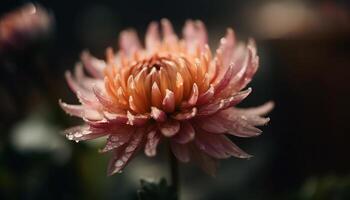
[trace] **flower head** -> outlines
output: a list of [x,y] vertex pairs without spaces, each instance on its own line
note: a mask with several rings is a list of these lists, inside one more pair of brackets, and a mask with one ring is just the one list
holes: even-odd
[[[138,151],[143,149],[147,156],[155,156],[158,144],[166,139],[170,144],[172,152],[179,161],[186,162],[192,160],[196,161],[207,173],[214,174],[217,160],[234,156],[240,158],[247,158],[251,157],[227,138],[224,134],[229,134],[240,137],[250,137],[259,135],[261,131],[254,126],[265,125],[270,119],[261,117],[272,109],[272,102],[259,107],[247,109],[240,109],[233,107],[249,95],[251,89],[242,90],[250,82],[258,67],[258,58],[254,41],[250,39],[247,44],[237,42],[232,29],[228,29],[226,36],[221,39],[219,47],[213,57],[207,42],[207,33],[203,23],[199,21],[187,21],[183,30],[183,38],[179,39],[173,30],[169,20],[163,19],[161,23],[162,35],[158,30],[158,25],[154,22],[149,25],[145,38],[145,48],[141,44],[134,30],[127,30],[120,33],[119,50],[115,55],[111,48],[107,49],[106,60],[100,60],[92,56],[87,52],[83,52],[81,58],[82,62],[76,65],[74,76],[69,72],[65,73],[70,88],[76,93],[81,105],[71,105],[60,102],[61,107],[69,114],[84,119],[85,125],[79,126],[66,130],[67,139],[76,141],[93,139],[104,136],[108,136],[106,144],[101,152],[113,151],[113,156],[108,167],[108,174],[112,174],[122,170]],[[90,73],[92,77],[84,76],[83,67]]]

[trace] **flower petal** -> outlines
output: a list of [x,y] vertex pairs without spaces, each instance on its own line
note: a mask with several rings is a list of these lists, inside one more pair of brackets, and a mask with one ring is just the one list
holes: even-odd
[[233,96],[226,99],[222,99],[213,103],[199,107],[197,115],[200,116],[204,116],[211,115],[223,109],[225,109],[231,106],[233,106],[239,103],[249,95],[251,91],[251,87],[246,90],[238,93]]
[[152,157],[156,155],[156,150],[158,145],[160,141],[161,135],[155,130],[151,130],[147,135],[147,141],[145,147],[145,154],[150,157]]
[[195,117],[197,113],[197,108],[195,107],[194,106],[191,110],[183,111],[179,113],[176,113],[173,115],[171,117],[177,120],[183,121],[181,120],[187,120]]
[[163,109],[166,112],[173,112],[175,108],[175,100],[174,93],[171,91],[167,89],[166,88],[166,93],[162,103]]
[[106,66],[106,63],[102,60],[100,60],[94,57],[87,51],[83,51],[83,52],[81,55],[81,59],[84,66],[91,75],[96,78],[103,78],[103,71]]
[[128,111],[127,112],[128,121],[127,124],[138,126],[141,126],[147,123],[149,119],[149,116],[140,114],[135,115]]
[[207,103],[213,98],[215,91],[214,86],[211,84],[209,87],[209,88],[206,92],[202,93],[199,97],[196,105],[202,105]]
[[167,137],[171,137],[175,135],[180,129],[180,123],[176,120],[170,119],[165,122],[159,125],[159,128],[162,134]]
[[187,20],[183,30],[183,33],[187,48],[188,52],[192,54],[196,53],[197,47],[198,47],[201,49],[203,49],[208,40],[207,35],[207,33],[204,25],[201,21],[197,21],[195,22],[191,20]]
[[166,113],[159,109],[155,107],[151,107],[151,117],[158,122],[162,122],[166,121],[167,118]]
[[178,143],[183,144],[187,143],[191,141],[195,138],[195,131],[192,126],[188,121],[184,121],[180,123],[182,124],[181,125],[180,130],[172,139],[172,141],[174,141]]
[[96,121],[101,120],[103,119],[103,115],[99,112],[95,110],[87,108],[82,105],[72,105],[65,103],[60,100],[59,99],[59,103],[61,107],[66,113],[76,117],[85,118],[92,121]]
[[215,134],[211,134],[204,131],[200,131],[196,136],[195,141],[196,146],[201,150],[211,156],[215,158],[221,159],[231,157],[229,156],[234,156],[240,158],[250,158],[251,156],[242,150],[228,139],[227,137],[222,134],[219,135]]
[[124,52],[127,56],[131,56],[131,55],[141,48],[140,42],[137,35],[136,31],[132,30],[125,30],[121,32],[119,38],[119,44],[120,50]]
[[80,141],[85,140],[89,140],[101,137],[106,135],[109,133],[103,132],[99,132],[97,133],[91,130],[89,126],[85,125],[81,125],[83,126],[76,126],[65,130],[64,133],[66,135],[67,139],[71,140]]
[[144,130],[142,129],[138,129],[132,136],[129,143],[121,147],[114,150],[114,154],[112,158],[109,163],[107,171],[108,175],[112,175],[121,171],[135,154],[139,148],[144,134]]
[[151,53],[155,52],[159,47],[160,45],[160,38],[158,28],[158,24],[155,22],[151,22],[149,26],[148,27],[145,38],[146,50],[150,52]]
[[107,140],[107,142],[104,148],[99,151],[102,153],[106,152],[120,147],[128,142],[131,136],[135,133],[135,129],[134,129],[131,127],[123,126],[125,127],[120,127],[117,131],[112,134],[110,134]]
[[172,152],[179,161],[184,162],[189,162],[190,158],[190,154],[188,146],[185,144],[181,144],[171,141],[170,144]]

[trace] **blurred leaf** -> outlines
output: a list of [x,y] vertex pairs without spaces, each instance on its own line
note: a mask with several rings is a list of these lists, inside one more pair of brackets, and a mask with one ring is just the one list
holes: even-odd
[[166,179],[162,178],[159,183],[151,182],[149,182],[145,180],[141,180],[141,189],[138,190],[138,194],[139,200],[177,200],[177,196],[176,192],[173,187],[168,185]]

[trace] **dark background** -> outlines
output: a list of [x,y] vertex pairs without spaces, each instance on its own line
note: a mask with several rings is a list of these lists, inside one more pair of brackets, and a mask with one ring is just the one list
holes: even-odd
[[[54,17],[53,30],[43,39],[32,41],[26,47],[1,53],[0,60],[0,199],[136,199],[136,191],[140,178],[153,178],[168,177],[167,159],[160,150],[158,158],[147,158],[141,154],[120,174],[107,178],[106,170],[108,155],[101,155],[96,150],[102,146],[101,141],[75,144],[60,134],[63,129],[82,122],[64,114],[58,106],[58,98],[71,102],[77,102],[69,90],[63,76],[65,70],[71,69],[78,60],[82,50],[87,49],[95,56],[103,59],[106,47],[111,46],[116,48],[118,33],[125,28],[134,27],[142,38],[149,22],[167,17],[179,34],[186,19],[201,19],[208,29],[212,51],[216,48],[220,38],[225,35],[226,27],[233,27],[242,41],[252,37],[256,38],[261,62],[257,75],[250,85],[253,89],[251,96],[239,106],[244,107],[258,105],[272,99],[277,104],[271,115],[271,123],[264,129],[264,134],[257,138],[249,139],[231,138],[255,157],[249,161],[232,158],[222,162],[216,178],[209,177],[192,165],[181,165],[181,198],[189,200],[208,199],[264,199],[341,200],[350,199],[349,122],[350,85],[348,81],[350,70],[350,14],[348,1],[215,1],[203,0],[151,1],[117,0],[83,1],[43,1],[35,1],[48,10]],[[29,1],[0,0],[0,17]]]

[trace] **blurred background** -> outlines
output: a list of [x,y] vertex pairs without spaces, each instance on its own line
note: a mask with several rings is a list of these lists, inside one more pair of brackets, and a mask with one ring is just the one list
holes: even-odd
[[[161,153],[155,158],[146,158],[142,153],[120,174],[109,177],[105,176],[109,154],[98,154],[97,149],[103,146],[102,141],[82,142],[78,145],[66,139],[61,133],[65,128],[82,122],[63,113],[58,106],[58,98],[70,102],[77,102],[64,80],[64,70],[70,70],[79,59],[81,51],[87,49],[98,58],[104,58],[105,49],[109,46],[116,48],[118,33],[125,28],[134,27],[142,38],[149,22],[165,17],[171,20],[178,34],[187,19],[200,19],[205,23],[209,32],[211,49],[216,49],[220,38],[224,36],[227,27],[233,27],[241,41],[253,36],[257,41],[261,63],[257,74],[250,85],[253,89],[252,94],[239,106],[244,107],[258,105],[272,99],[277,104],[271,115],[271,123],[263,128],[264,134],[257,138],[249,139],[231,138],[255,158],[246,161],[233,158],[221,162],[216,179],[206,175],[192,164],[180,165],[181,175],[181,200],[235,200],[295,199],[300,200],[350,200],[349,120],[350,86],[350,2],[345,0],[321,0],[317,1],[279,0],[226,0],[218,1],[200,0],[153,1],[117,0],[89,0],[63,1],[45,0],[32,2],[21,0],[1,0],[0,7],[0,90],[0,199],[137,199],[136,190],[139,186],[139,178],[158,180],[162,177],[169,177],[166,155]],[[21,7],[21,13],[35,14],[36,18],[9,16],[8,13]],[[12,28],[16,24],[21,28],[19,32]]]

